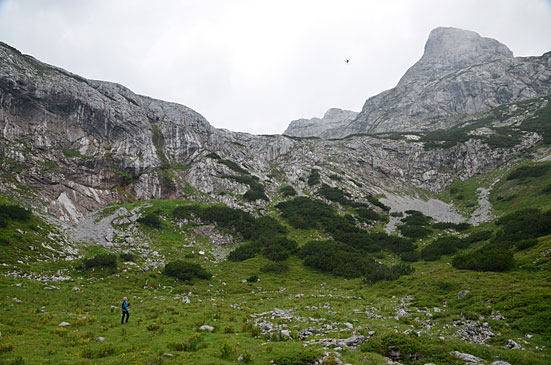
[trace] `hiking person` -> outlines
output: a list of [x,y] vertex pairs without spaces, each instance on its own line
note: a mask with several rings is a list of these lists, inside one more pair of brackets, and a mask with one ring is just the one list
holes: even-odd
[[124,322],[124,321],[126,315],[126,324],[128,321],[129,317],[129,313],[128,309],[130,305],[128,302],[128,301],[127,297],[124,297],[123,300],[121,307],[122,309],[122,313],[121,324],[125,323]]

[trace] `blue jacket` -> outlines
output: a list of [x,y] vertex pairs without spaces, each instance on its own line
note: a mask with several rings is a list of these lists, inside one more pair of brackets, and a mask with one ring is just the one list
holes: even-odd
[[127,312],[128,310],[128,306],[129,306],[127,301],[123,301],[121,307],[123,312]]

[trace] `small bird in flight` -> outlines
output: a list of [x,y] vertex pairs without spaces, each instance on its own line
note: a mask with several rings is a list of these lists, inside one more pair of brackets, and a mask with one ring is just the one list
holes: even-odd
[[350,61],[350,59],[346,59],[345,62],[348,64]]

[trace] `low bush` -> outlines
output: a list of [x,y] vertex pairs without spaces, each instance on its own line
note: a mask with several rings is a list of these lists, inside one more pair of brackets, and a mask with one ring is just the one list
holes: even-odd
[[254,257],[261,252],[261,248],[259,244],[251,243],[247,243],[238,247],[229,253],[228,260],[235,262],[243,261]]
[[534,166],[522,166],[518,168],[513,171],[507,176],[507,180],[511,180],[525,178],[536,177],[540,177],[546,174],[551,171],[551,165],[536,165]]
[[380,220],[381,216],[371,209],[363,207],[356,209],[356,213],[357,213],[359,217],[369,220]]
[[331,187],[323,183],[321,187],[318,191],[317,194],[327,199],[328,200],[340,203],[343,205],[348,205],[351,203],[348,199],[349,194],[346,193],[340,189]]
[[411,225],[400,225],[397,227],[403,236],[411,238],[422,238],[426,237],[432,233],[431,229],[423,226]]
[[497,249],[489,249],[484,250],[480,250],[467,254],[454,257],[452,264],[456,269],[466,269],[480,271],[505,271],[513,268],[515,264],[513,255],[509,250]]
[[390,207],[387,206],[378,200],[378,199],[371,195],[367,195],[366,197],[369,202],[374,205],[380,208],[385,211],[390,211]]
[[415,262],[419,260],[420,258],[420,253],[416,251],[411,251],[409,252],[405,252],[401,253],[400,257],[402,261],[409,262]]
[[288,198],[286,197],[291,197],[297,195],[297,193],[295,189],[291,186],[287,185],[280,189],[280,191],[283,197]]
[[422,212],[413,210],[407,210],[405,213],[409,215],[401,219],[401,223],[402,222],[407,225],[418,226],[424,226],[429,225],[432,219],[432,218],[423,214]]
[[452,229],[456,231],[461,232],[466,230],[470,228],[470,224],[468,223],[462,223],[442,222],[438,222],[433,224],[432,223],[432,227],[436,229]]
[[493,231],[485,230],[481,231],[478,231],[471,234],[467,237],[463,239],[470,244],[478,242],[485,241],[489,239],[494,235]]
[[269,199],[265,194],[263,190],[256,190],[250,189],[252,190],[248,190],[243,196],[243,199],[247,201],[252,202],[258,200],[270,201],[269,200]]
[[529,239],[525,240],[518,241],[516,245],[515,245],[517,250],[524,250],[535,246],[538,244],[538,240],[536,239]]
[[26,221],[30,220],[32,215],[30,211],[24,208],[17,205],[0,205],[0,219],[6,220]]
[[117,256],[113,254],[99,254],[91,258],[83,261],[83,267],[87,269],[96,267],[117,268]]
[[300,350],[291,350],[288,352],[277,354],[272,360],[274,364],[281,365],[307,365],[315,363],[315,362],[324,355],[320,351],[311,349],[302,349]]
[[542,189],[541,193],[544,194],[551,194],[551,184],[549,184],[543,189]]
[[212,275],[199,265],[194,263],[178,260],[179,261],[174,261],[167,264],[164,269],[164,274],[168,276],[174,277],[180,280],[189,281],[194,278],[204,279],[206,280],[210,279]]
[[135,256],[131,253],[121,253],[119,256],[120,260],[124,262],[134,262],[135,260]]
[[144,217],[139,218],[137,221],[138,222],[149,227],[159,229],[163,226],[161,224],[161,220],[156,213],[151,213],[149,214],[148,214]]
[[321,181],[321,177],[318,170],[316,169],[312,169],[308,178],[307,182],[309,186],[313,186],[319,184]]
[[524,209],[509,214],[498,219],[496,224],[504,228],[496,235],[493,241],[507,241],[514,242],[525,239],[536,238],[550,234],[551,234],[551,210],[543,213],[536,209]]
[[431,261],[439,259],[443,255],[447,255],[455,253],[459,249],[468,247],[468,243],[456,237],[447,236],[439,238],[428,245],[422,249],[420,255],[423,259],[427,261]]
[[246,279],[247,282],[258,282],[260,279],[257,277],[259,276],[253,275]]

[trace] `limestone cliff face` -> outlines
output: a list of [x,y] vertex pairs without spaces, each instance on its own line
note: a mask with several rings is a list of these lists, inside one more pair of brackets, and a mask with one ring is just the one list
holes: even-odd
[[345,128],[348,123],[355,119],[359,112],[357,112],[335,108],[331,108],[326,112],[322,118],[300,119],[292,121],[283,134],[288,136],[305,137],[315,136],[324,138],[332,136],[335,132],[337,130]]
[[[241,196],[251,188],[246,180],[235,178],[241,175],[252,177],[263,187],[269,200],[276,197],[281,185],[292,185],[299,192],[315,193],[317,187],[310,187],[305,182],[313,167],[320,169],[323,182],[342,188],[361,199],[369,192],[417,187],[435,191],[441,189],[454,180],[461,179],[501,166],[521,151],[536,144],[540,137],[534,134],[525,134],[518,145],[507,148],[491,148],[482,141],[475,138],[448,148],[426,150],[423,144],[414,138],[356,137],[340,140],[308,140],[285,136],[258,136],[215,129],[198,113],[184,106],[137,95],[121,85],[85,79],[61,69],[43,63],[4,44],[0,45],[0,190],[70,223],[77,222],[92,212],[111,202],[133,201],[137,199],[167,199],[182,198],[208,202],[220,202],[261,214],[267,202],[263,200],[247,201]],[[330,179],[337,171],[341,180]]]
[[551,94],[551,51],[539,57],[513,57],[513,53],[504,45],[495,40],[482,37],[476,33],[455,28],[436,28],[430,33],[422,58],[406,72],[396,87],[368,99],[357,117],[340,128],[313,129],[309,136],[328,138],[341,138],[352,134],[397,131],[423,131],[449,128],[455,124],[454,118],[464,115],[485,112],[500,105]]

